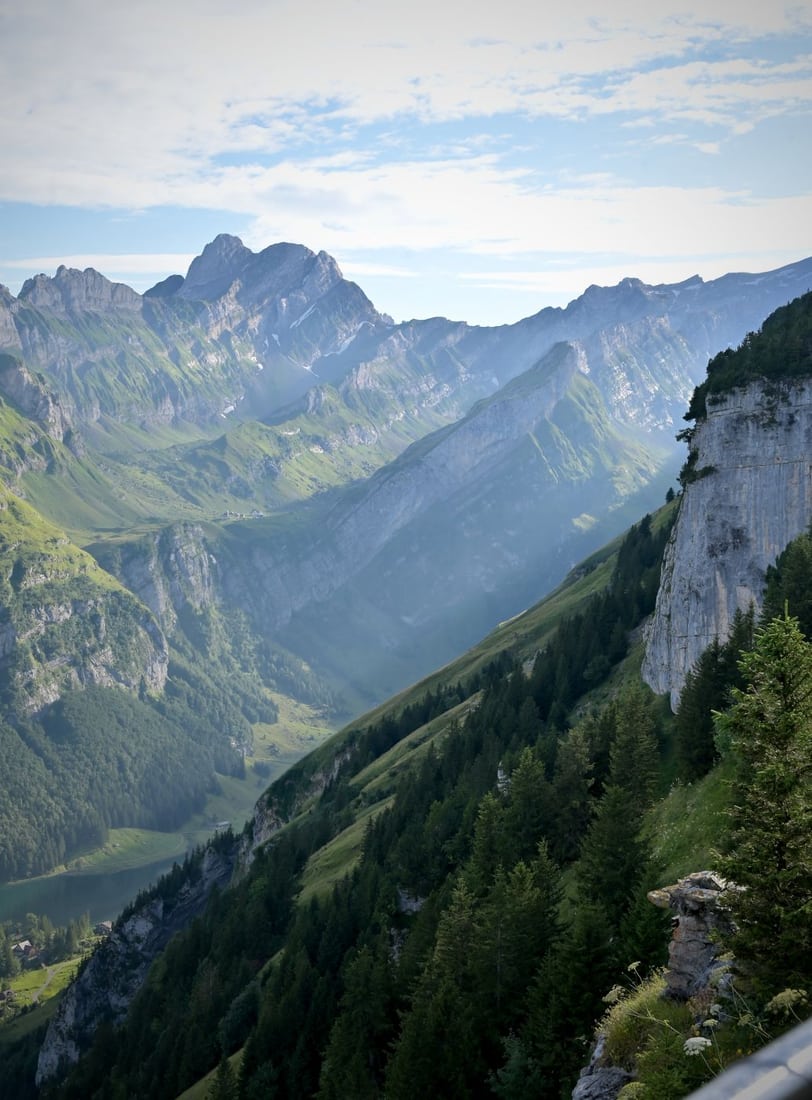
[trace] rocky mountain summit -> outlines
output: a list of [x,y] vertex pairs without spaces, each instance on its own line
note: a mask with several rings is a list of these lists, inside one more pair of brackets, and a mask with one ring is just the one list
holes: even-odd
[[[269,416],[319,383],[337,384],[351,377],[368,388],[374,378],[401,405],[405,396],[395,378],[418,369],[436,402],[445,403],[447,423],[465,413],[473,403],[532,366],[559,340],[585,341],[593,360],[602,350],[614,403],[643,422],[670,424],[712,352],[738,340],[773,308],[809,288],[812,265],[808,260],[760,276],[732,275],[706,283],[697,278],[672,286],[649,286],[630,278],[611,288],[591,287],[565,309],[546,309],[514,325],[486,329],[440,318],[396,324],[378,312],[360,288],[343,277],[333,257],[295,244],[275,244],[255,254],[236,237],[221,234],[192,262],[186,276],[171,276],[143,296],[89,268],[82,272],[61,266],[53,278],[40,273],[27,281],[16,300],[4,287],[0,296],[0,350],[18,354],[28,366],[43,371],[62,401],[76,406],[77,422],[91,425],[106,417],[128,424],[214,423],[221,417]],[[632,414],[631,393],[643,398],[643,408]]]
[[112,282],[91,267],[81,271],[60,264],[53,279],[41,273],[26,280],[20,291],[19,301],[36,309],[65,316],[85,312],[104,312],[112,310],[140,310],[141,296],[125,284]]

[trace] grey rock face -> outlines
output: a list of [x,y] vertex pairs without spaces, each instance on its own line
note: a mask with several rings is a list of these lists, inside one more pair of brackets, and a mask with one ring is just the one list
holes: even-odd
[[255,804],[254,811],[249,827],[240,837],[236,861],[235,875],[239,876],[246,872],[251,865],[258,850],[289,820],[293,818],[304,803],[319,796],[336,777],[342,766],[352,756],[352,750],[340,749],[324,768],[317,771],[310,777],[310,782],[297,799],[295,805],[289,809],[287,815],[281,814],[270,791],[266,791]]
[[791,540],[806,530],[812,516],[812,380],[775,384],[753,383],[709,405],[707,419],[698,425],[691,444],[697,453],[697,469],[710,471],[686,487],[671,541],[667,548],[655,612],[647,633],[643,677],[656,693],[671,692],[672,706],[676,707],[687,673],[714,638],[727,638],[736,610],[760,609],[767,570]]
[[717,959],[720,948],[716,932],[730,932],[731,925],[723,900],[723,893],[732,887],[723,879],[709,870],[690,874],[673,885],[652,891],[648,895],[649,901],[661,908],[669,908],[674,912],[676,921],[669,947],[669,960],[666,975],[666,994],[676,1000],[686,1000],[709,985],[715,972],[727,967]]
[[[108,616],[119,617],[120,609],[113,607],[103,595],[92,598],[71,598],[50,590],[47,576],[32,581],[31,586],[40,600],[26,603],[24,610],[13,609],[11,622],[4,624],[0,635],[0,668],[9,679],[19,707],[27,714],[36,714],[70,690],[89,686],[118,687],[135,693],[141,687],[160,692],[164,688],[168,670],[168,649],[166,639],[150,615],[128,598],[129,605],[126,635],[114,644],[108,638]],[[71,620],[79,623],[83,638],[81,646],[59,645],[66,625]],[[28,665],[17,660],[18,644],[24,642],[33,655]]]
[[14,320],[12,309],[15,299],[6,286],[0,284],[0,348],[16,351],[21,349],[21,341]]
[[195,524],[177,524],[154,535],[147,536],[127,549],[121,557],[100,555],[103,566],[118,576],[126,585],[153,613],[168,635],[175,629],[178,614],[185,606],[197,611],[218,601],[220,583],[215,556],[209,549],[202,527]]
[[623,1086],[633,1079],[633,1075],[620,1067],[603,1063],[605,1037],[600,1035],[589,1063],[582,1071],[572,1093],[572,1100],[615,1100]]
[[41,425],[52,438],[63,441],[71,427],[70,417],[64,405],[48,388],[41,377],[34,376],[17,357],[0,354],[0,390],[8,396],[21,410],[27,416]]
[[187,882],[170,903],[154,897],[116,928],[97,950],[79,977],[68,989],[49,1027],[38,1057],[36,1080],[38,1086],[54,1078],[66,1067],[76,1063],[91,1041],[96,1028],[105,1020],[117,1024],[122,1021],[133,998],[145,980],[149,967],[174,934],[186,926],[202,910],[213,886],[224,887],[230,879],[233,867],[233,855],[224,856],[209,850],[205,853],[199,879]]
[[124,284],[112,282],[91,267],[82,272],[61,265],[53,278],[40,274],[25,281],[20,293],[20,300],[39,309],[44,309],[54,313],[63,314],[80,311],[107,311],[113,309],[140,310],[141,296]]

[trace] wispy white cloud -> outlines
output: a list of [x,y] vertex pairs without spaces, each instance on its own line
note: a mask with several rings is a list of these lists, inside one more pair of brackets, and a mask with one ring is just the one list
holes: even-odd
[[405,18],[401,5],[383,0],[359,0],[350,8],[323,0],[243,0],[241,4],[146,1],[136,6],[100,5],[94,0],[65,0],[59,5],[25,5],[0,18],[3,53],[0,141],[7,152],[0,167],[0,198],[135,207],[168,201],[226,154],[270,156],[315,142],[342,123],[353,130],[382,120],[413,118],[414,124],[511,114],[571,118],[618,113],[680,118],[732,128],[750,125],[766,111],[791,110],[812,101],[810,60],[699,59],[705,48],[812,29],[809,8],[742,7],[724,0],[708,0],[700,13],[688,14],[680,6],[621,0],[596,19],[594,4],[576,2],[542,13],[522,0],[501,3],[415,0]]
[[[0,148],[0,202],[119,212],[178,208],[233,216],[253,249],[283,238],[331,250],[352,277],[416,284],[408,257],[441,248],[488,268],[491,258],[506,257],[522,269],[564,252],[583,257],[621,254],[630,258],[626,275],[702,257],[762,256],[762,267],[786,253],[812,252],[812,216],[803,139],[789,153],[778,187],[766,168],[771,156],[739,157],[747,172],[721,170],[732,147],[752,149],[773,123],[804,135],[812,107],[812,7],[711,0],[688,9],[682,0],[572,0],[551,10],[519,0],[413,0],[407,10],[396,0],[244,0],[228,6],[224,0],[143,0],[137,5],[65,0],[0,8]],[[7,270],[53,269],[59,263],[93,267],[133,284],[184,269],[203,241],[166,240],[143,237],[117,241],[120,251],[94,253],[78,238],[67,256],[20,258],[22,251],[52,252],[48,242],[17,248]]]
[[27,274],[34,272],[51,273],[61,265],[82,270],[92,267],[111,278],[120,274],[159,275],[179,272],[185,274],[195,254],[191,253],[99,253],[13,258],[7,259],[0,257],[0,265],[6,268],[23,271]]

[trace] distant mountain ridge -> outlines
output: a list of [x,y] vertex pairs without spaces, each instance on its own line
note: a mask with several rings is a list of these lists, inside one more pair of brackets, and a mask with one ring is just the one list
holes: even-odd
[[[486,328],[437,317],[398,324],[379,312],[329,256],[295,244],[276,244],[256,254],[225,234],[215,239],[188,268],[141,295],[89,269],[34,276],[17,297],[0,289],[0,475],[10,496],[24,497],[32,521],[6,542],[9,632],[0,659],[8,722],[41,724],[47,751],[52,709],[87,689],[124,695],[155,719],[155,744],[173,741],[176,725],[203,750],[189,804],[203,795],[209,765],[231,774],[251,747],[255,725],[273,726],[282,696],[328,711],[331,723],[374,704],[466,649],[498,622],[512,617],[561,580],[571,566],[661,501],[679,465],[673,434],[710,354],[759,325],[770,307],[812,284],[812,259],[770,273],[652,287],[630,278],[611,288],[592,287],[564,309],[547,309],[514,325]],[[82,549],[96,561],[98,584],[118,595],[85,595],[83,578],[62,577],[63,558],[83,562]],[[108,825],[139,811],[135,803],[104,810]],[[132,670],[144,654],[155,674],[141,680]]]
[[664,405],[685,401],[711,353],[736,342],[774,308],[808,289],[812,276],[812,259],[759,275],[730,275],[706,283],[697,277],[675,285],[650,286],[629,278],[610,288],[590,287],[564,309],[548,308],[513,325],[485,328],[438,318],[397,324],[377,311],[358,285],[344,279],[333,257],[293,244],[275,244],[255,254],[236,237],[220,235],[192,262],[185,278],[174,275],[141,295],[89,268],[82,272],[61,266],[53,278],[41,274],[27,280],[16,300],[4,287],[0,293],[0,350],[19,355],[32,368],[46,372],[62,402],[75,407],[78,422],[90,425],[105,417],[131,424],[190,422],[211,425],[226,416],[268,416],[318,383],[372,387],[396,400],[402,396],[391,375],[418,369],[423,379],[423,402],[444,408],[448,420],[459,418],[473,403],[528,368],[560,340],[579,340],[595,350],[642,344],[674,363],[662,379],[631,356],[608,356],[615,379],[615,404],[622,405],[630,387],[648,396],[654,418],[665,422],[673,413]]
[[[285,242],[255,252],[225,233],[206,246],[184,276],[172,276],[142,295],[95,272],[66,269],[27,280],[18,298],[0,292],[0,340],[5,344],[0,392],[54,441],[19,431],[4,449],[8,484],[62,527],[81,527],[95,554],[152,606],[141,552],[144,522],[156,531],[156,544],[186,547],[197,562],[213,558],[212,599],[248,613],[259,632],[328,667],[338,683],[352,675],[366,705],[466,647],[498,620],[521,609],[630,518],[660,500],[676,465],[673,433],[710,355],[758,325],[770,307],[812,284],[812,258],[771,272],[652,286],[630,277],[609,288],[592,286],[565,308],[546,308],[514,325],[485,328],[437,317],[398,324],[379,312],[329,255]],[[178,564],[166,563],[166,591],[178,593],[179,604],[163,623],[171,631],[187,598],[171,579]],[[113,529],[128,551],[109,553],[104,544]],[[161,555],[149,550],[150,569],[163,576]],[[180,522],[181,534],[160,540]]]
[[[240,870],[192,931],[170,944],[137,998],[133,988],[179,922],[167,882],[130,909],[54,1015],[39,1055],[38,1082],[53,1081],[55,1094],[79,1099],[113,1081],[150,1096],[174,1073],[165,1095],[174,1097],[240,1050],[242,1087],[250,1097],[272,1086],[285,1097],[413,1094],[417,1077],[426,1095],[483,1095],[496,1082],[506,1095],[568,1096],[585,1052],[580,1036],[601,1021],[595,1063],[609,1072],[583,1075],[573,1097],[653,1072],[639,1052],[659,1051],[653,1079],[661,1095],[685,1096],[726,1063],[709,1059],[691,1079],[682,1075],[697,1028],[694,1002],[664,1001],[652,981],[663,963],[667,929],[641,907],[652,886],[718,855],[735,835],[725,825],[735,797],[724,717],[705,771],[686,782],[679,760],[680,728],[641,687],[639,637],[657,599],[648,642],[673,680],[651,685],[663,692],[684,672],[684,625],[699,651],[718,633],[736,600],[763,592],[764,562],[803,530],[810,516],[810,347],[806,339],[796,369],[758,379],[732,371],[686,439],[695,456],[682,472],[683,494],[580,564],[556,591],[455,661],[338,733],[266,790],[240,840],[218,837],[205,856],[211,866],[227,845]],[[479,405],[460,423],[414,445],[354,501],[360,514],[387,483],[429,467],[432,482],[467,486],[500,462],[492,453],[480,467],[463,442],[468,432],[541,435],[539,425],[561,426],[578,403],[599,442],[613,419],[599,413],[584,351],[575,344],[560,344],[537,366]],[[750,654],[740,665],[751,673],[750,688],[733,694],[752,703],[761,727],[765,704],[786,728],[807,702],[802,664],[786,675],[800,648],[786,647],[759,683]],[[774,989],[745,984],[752,974],[726,952],[727,979],[745,989],[749,1005],[773,1003]],[[728,994],[712,982],[706,993],[721,1007],[705,1030],[738,1037],[741,1020],[721,1008]],[[793,590],[809,610],[808,546],[796,560]],[[805,321],[778,331],[810,332],[812,293],[782,312]],[[782,911],[766,885],[765,929],[782,928]],[[728,358],[760,356],[766,341],[757,333]],[[188,871],[173,884],[184,903],[202,876]],[[717,713],[712,700],[696,695],[689,722]],[[764,773],[774,783],[777,751],[766,730],[761,745],[771,744]],[[697,904],[708,902],[708,872],[701,872],[703,897],[691,900],[692,935]],[[639,1041],[640,1004],[656,1030]],[[605,1010],[626,998],[632,1022]],[[638,976],[631,996],[616,993],[630,972]],[[787,953],[779,951],[777,985],[784,986]],[[128,954],[139,920],[145,946]],[[742,1055],[733,1043],[720,1047],[727,1062]],[[792,835],[808,850],[808,821]],[[98,1028],[113,1017],[123,1030],[116,1035]],[[572,890],[562,906],[562,869]],[[698,976],[681,955],[680,974]],[[702,941],[701,970],[711,960]]]

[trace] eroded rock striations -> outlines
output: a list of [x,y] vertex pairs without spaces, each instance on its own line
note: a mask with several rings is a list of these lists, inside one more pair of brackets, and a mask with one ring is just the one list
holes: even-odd
[[664,560],[662,580],[653,619],[648,629],[643,677],[656,693],[669,692],[675,708],[687,673],[714,638],[726,639],[736,612],[761,607],[767,569],[792,540],[807,529],[812,515],[812,379],[783,382],[754,382],[708,403],[707,418],[698,425],[689,445],[696,454],[695,468],[699,476],[685,487],[678,518]]

